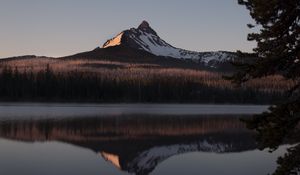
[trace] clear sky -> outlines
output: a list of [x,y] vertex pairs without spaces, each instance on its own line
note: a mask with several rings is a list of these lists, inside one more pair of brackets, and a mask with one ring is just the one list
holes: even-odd
[[50,56],[63,56],[93,49],[103,44],[108,39],[125,29],[138,26],[143,20],[147,20],[155,31],[165,40],[174,46],[196,51],[210,51],[223,50],[234,51],[239,50],[251,52],[256,43],[247,41],[247,35],[250,31],[245,24],[253,22],[246,8],[237,4],[237,0],[0,0],[0,58],[14,56],[30,54]]

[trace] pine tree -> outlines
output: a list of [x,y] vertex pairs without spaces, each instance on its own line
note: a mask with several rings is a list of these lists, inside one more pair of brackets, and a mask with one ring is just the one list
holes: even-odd
[[247,66],[246,70],[237,75],[235,80],[239,82],[243,82],[253,78],[276,74],[280,74],[289,79],[299,80],[300,72],[300,44],[299,46],[300,38],[300,0],[238,0],[239,4],[244,5],[249,10],[252,17],[256,22],[256,24],[247,24],[251,28],[256,27],[260,29],[258,33],[250,33],[248,36],[248,40],[257,42],[257,46],[254,50],[259,58],[255,63]]
[[[256,21],[256,24],[248,24],[249,28],[257,27],[260,31],[256,33],[249,33],[248,40],[257,42],[257,46],[254,51],[258,57],[253,63],[244,64],[239,66],[240,71],[232,77],[233,81],[237,83],[242,83],[254,78],[258,78],[270,75],[280,75],[295,82],[295,86],[290,91],[289,98],[283,103],[270,108],[270,112],[266,112],[260,115],[256,115],[253,119],[247,121],[248,127],[258,132],[257,139],[260,144],[260,149],[271,148],[271,152],[286,140],[300,141],[300,132],[299,128],[300,114],[300,44],[300,0],[238,0],[238,3],[245,6],[250,12],[251,17]],[[299,155],[293,154],[299,152],[300,147],[297,145],[293,151],[289,150],[285,157],[279,159],[278,162],[280,165],[275,173],[277,175],[283,175],[295,173],[295,170],[299,169],[299,165],[295,162],[299,162]],[[294,160],[288,165],[296,165],[298,166],[286,166],[287,161],[282,160]],[[294,156],[294,159],[289,158]]]

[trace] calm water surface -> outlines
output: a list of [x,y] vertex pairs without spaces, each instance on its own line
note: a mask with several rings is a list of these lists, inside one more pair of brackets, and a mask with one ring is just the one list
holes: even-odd
[[124,104],[120,105],[64,104],[9,104],[0,104],[0,174],[9,175],[70,175],[107,175],[130,174],[145,175],[150,174],[161,175],[170,174],[179,175],[183,174],[230,175],[247,175],[260,174],[265,175],[274,171],[276,167],[276,161],[278,157],[284,154],[288,146],[284,145],[274,152],[259,151],[253,137],[253,132],[246,129],[240,118],[246,118],[266,110],[268,106],[210,105],[160,105]]

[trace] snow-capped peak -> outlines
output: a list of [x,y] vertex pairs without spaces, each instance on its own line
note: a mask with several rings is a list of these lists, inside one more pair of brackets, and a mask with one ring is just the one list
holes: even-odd
[[147,21],[143,21],[137,28],[133,28],[126,30],[122,32],[112,39],[108,40],[102,47],[103,48],[111,47],[120,45],[146,51],[152,54],[157,56],[170,57],[180,59],[189,59],[212,67],[216,64],[226,62],[232,60],[236,58],[236,54],[234,53],[221,51],[213,52],[198,52],[177,48],[169,44],[158,36],[156,32],[152,29]]

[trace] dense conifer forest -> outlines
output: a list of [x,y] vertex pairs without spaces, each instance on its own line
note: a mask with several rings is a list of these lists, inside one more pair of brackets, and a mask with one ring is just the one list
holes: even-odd
[[[169,102],[184,103],[237,103],[268,104],[278,102],[285,97],[279,87],[268,86],[265,80],[261,83],[253,82],[246,86],[240,87],[235,87],[227,81],[212,73],[186,70],[156,70],[152,71],[148,69],[139,71],[119,70],[109,72],[87,72],[81,71],[55,72],[48,64],[44,69],[37,71],[30,69],[19,70],[16,66],[15,68],[7,66],[3,67],[0,73],[0,101],[16,101],[57,102],[107,102],[111,103],[118,102],[130,102],[165,103]],[[276,81],[276,78],[269,78],[268,82]],[[262,83],[267,87],[261,87]]]

